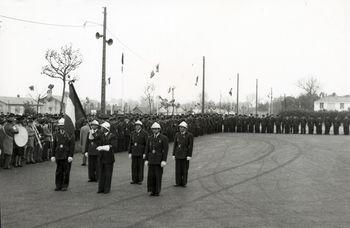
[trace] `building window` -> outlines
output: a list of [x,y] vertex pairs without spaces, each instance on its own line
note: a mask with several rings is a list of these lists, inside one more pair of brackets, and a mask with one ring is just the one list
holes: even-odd
[[324,103],[320,103],[320,109],[324,109]]
[[340,109],[343,110],[344,110],[344,103],[340,103]]

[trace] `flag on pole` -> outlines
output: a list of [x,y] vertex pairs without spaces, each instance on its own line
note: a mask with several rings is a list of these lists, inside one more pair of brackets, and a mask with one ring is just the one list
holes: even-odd
[[32,91],[34,91],[34,86],[33,85],[28,88]]
[[229,92],[229,95],[232,96],[232,87]]
[[171,91],[171,87],[169,87],[168,92],[169,94]]
[[199,77],[197,75],[195,85],[196,87],[198,84]]
[[150,74],[150,78],[153,78],[155,75],[155,73],[153,69]]
[[81,118],[85,118],[86,120],[86,115],[78,96],[75,90],[73,83],[69,83],[69,96],[67,99],[64,120],[65,118],[64,126],[67,133],[72,137],[74,137],[75,133],[76,120],[77,121],[81,119]]
[[109,76],[108,80],[108,84],[110,84],[110,80],[111,78]]
[[124,53],[122,53],[121,62],[122,66],[121,67],[121,72],[123,73],[124,59]]
[[156,66],[156,73],[159,73],[159,62]]

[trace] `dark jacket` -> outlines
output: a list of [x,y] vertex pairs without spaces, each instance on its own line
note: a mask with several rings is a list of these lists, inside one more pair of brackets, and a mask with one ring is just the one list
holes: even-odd
[[147,152],[147,147],[148,135],[146,131],[142,129],[138,132],[136,131],[132,132],[131,137],[129,142],[128,153],[131,154],[133,155],[131,156],[141,156]]
[[179,132],[177,132],[175,136],[174,140],[173,157],[174,155],[176,159],[186,159],[186,157],[192,157],[193,145],[193,135],[189,132],[182,134]]
[[59,132],[54,135],[53,146],[53,152],[52,156],[56,158],[56,160],[64,160],[69,158],[67,157],[73,157],[75,146],[75,142],[74,137],[70,137],[65,131],[62,135],[62,133]]
[[109,151],[100,150],[99,152],[100,154],[100,159],[101,163],[114,163],[115,161],[114,153],[117,152],[117,139],[116,135],[113,134],[109,132],[106,135],[100,132],[97,138],[99,145],[97,146],[102,146],[109,145],[111,146],[109,150]]
[[94,138],[92,139],[89,138],[91,133],[92,132],[89,132],[86,137],[85,151],[88,152],[88,155],[95,156],[100,154],[98,150],[96,149],[100,144],[98,136],[98,132],[93,133],[91,138]]
[[168,148],[168,139],[165,135],[161,134],[160,134],[156,137],[153,136],[155,135],[149,136],[148,141],[146,156],[145,160],[147,160],[148,161],[150,165],[157,164],[155,165],[162,163],[160,162],[165,161],[167,160]]

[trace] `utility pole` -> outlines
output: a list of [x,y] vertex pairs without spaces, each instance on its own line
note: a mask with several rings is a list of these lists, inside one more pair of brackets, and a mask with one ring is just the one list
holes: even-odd
[[101,111],[104,115],[105,114],[106,102],[106,77],[105,73],[106,57],[106,22],[107,16],[106,7],[104,7],[104,12],[103,31],[103,41],[102,60],[102,73],[101,92]]
[[202,85],[202,114],[204,114],[205,106],[205,56],[203,56],[203,78],[202,82],[203,80]]
[[273,97],[272,88],[271,86],[271,90],[270,99],[271,99],[270,104],[271,108],[270,106],[270,114],[274,113],[273,112],[273,102],[272,104],[273,100]]
[[287,105],[286,99],[286,95],[284,93],[284,111],[286,111]]
[[257,116],[258,112],[257,110],[258,106],[258,79],[256,79],[256,102],[255,107],[256,105],[255,109],[255,113]]
[[237,101],[236,110],[237,116],[239,113],[239,73],[237,73],[237,98],[236,103]]
[[175,87],[174,86],[171,88],[172,92],[172,115],[174,115],[174,105],[175,107],[174,93]]
[[221,103],[222,97],[221,91],[220,94],[220,103],[219,101],[220,114],[221,114],[222,107]]
[[101,91],[101,113],[105,114],[106,112],[106,71],[106,42],[108,45],[112,45],[113,44],[113,40],[112,39],[106,40],[106,28],[107,12],[106,7],[103,7],[104,10],[103,15],[104,13],[103,29],[103,33],[102,35],[97,32],[95,36],[96,36],[96,39],[103,38],[102,61],[102,72]]

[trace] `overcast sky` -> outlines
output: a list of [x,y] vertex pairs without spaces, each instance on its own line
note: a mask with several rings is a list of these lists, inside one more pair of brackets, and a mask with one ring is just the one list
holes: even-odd
[[[138,99],[142,96],[146,84],[152,82],[158,85],[160,96],[171,97],[167,92],[170,85],[176,86],[175,96],[178,101],[183,102],[197,99],[202,87],[194,87],[196,76],[202,76],[202,56],[206,56],[206,89],[209,99],[218,101],[221,93],[224,99],[234,99],[227,94],[236,81],[236,73],[240,74],[240,96],[243,100],[250,94],[255,94],[255,78],[259,79],[259,87],[260,98],[265,99],[272,86],[274,96],[284,95],[297,95],[302,91],[296,87],[297,80],[309,76],[313,76],[319,79],[323,90],[327,93],[335,92],[341,95],[349,94],[350,70],[350,1],[344,0],[226,0],[190,0],[178,1],[156,0],[116,0],[112,1],[90,0],[0,0],[0,14],[12,17],[48,23],[76,25],[83,25],[86,20],[103,24],[103,6],[107,6],[107,27],[109,31],[107,38],[112,38],[115,44],[107,47],[107,77],[111,77],[111,85],[107,85],[107,100],[121,98],[124,83],[124,98]],[[51,83],[55,84],[54,94],[60,94],[62,88],[59,80],[49,78],[40,74],[42,68],[45,64],[44,54],[47,49],[57,49],[63,45],[71,43],[75,49],[80,49],[84,59],[83,65],[72,75],[77,75],[76,89],[80,97],[100,100],[102,41],[95,38],[95,32],[102,32],[102,27],[89,24],[85,27],[77,28],[46,26],[14,21],[0,17],[0,95],[5,96],[27,95],[29,91],[28,87],[33,84],[41,92]],[[160,62],[160,74],[152,79],[149,78],[150,70]],[[125,72],[121,75],[121,52],[125,55]],[[116,37],[125,44],[127,48],[118,41]]]

